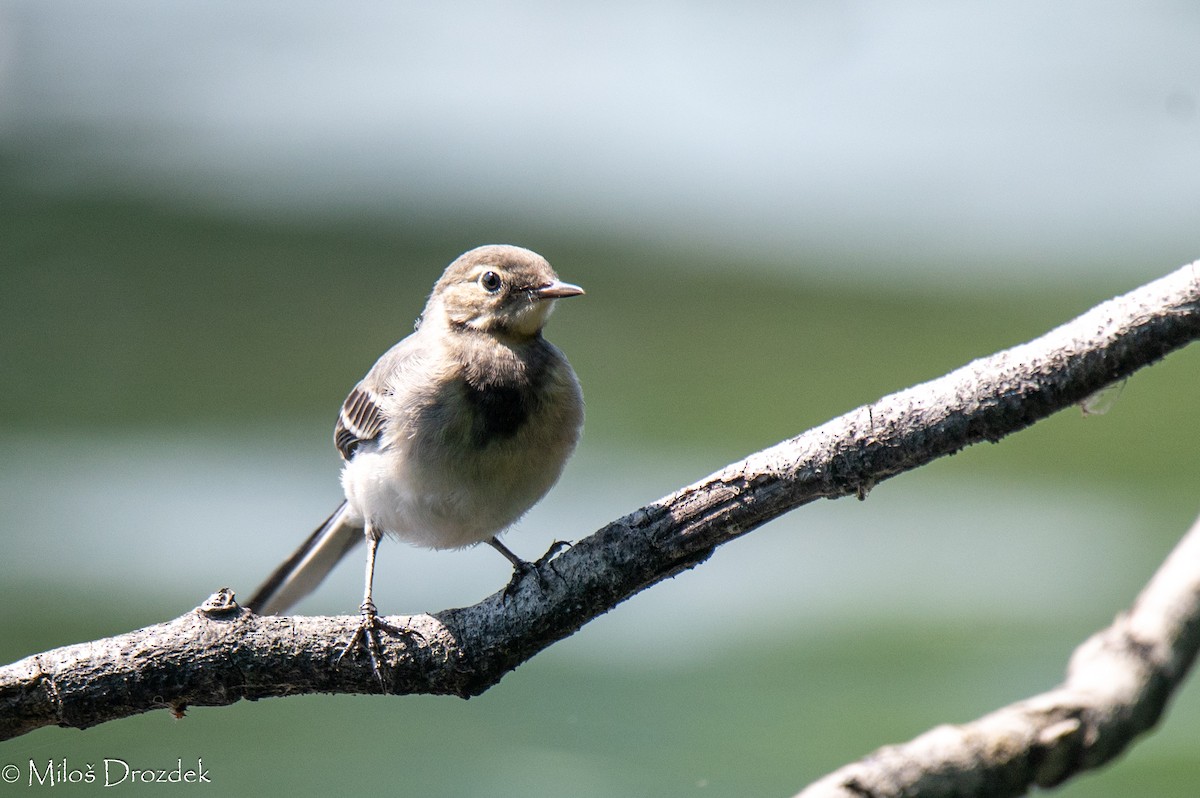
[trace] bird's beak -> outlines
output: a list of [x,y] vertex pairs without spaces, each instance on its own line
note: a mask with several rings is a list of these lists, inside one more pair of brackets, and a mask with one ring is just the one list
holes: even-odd
[[585,293],[583,289],[579,286],[563,282],[559,280],[556,280],[533,289],[532,293],[535,298],[540,299],[555,299],[581,295]]

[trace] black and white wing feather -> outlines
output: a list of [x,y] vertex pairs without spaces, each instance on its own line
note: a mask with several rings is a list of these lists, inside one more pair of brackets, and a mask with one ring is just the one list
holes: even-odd
[[362,443],[376,439],[383,430],[383,418],[378,398],[375,393],[360,383],[352,391],[343,403],[335,430],[334,442],[343,459],[349,460]]
[[397,386],[404,386],[406,374],[422,367],[424,349],[420,335],[414,333],[398,343],[381,356],[368,373],[355,387],[343,403],[335,430],[334,442],[342,457],[348,461],[361,444],[378,439],[384,432],[388,421],[383,411],[384,401],[393,400]]

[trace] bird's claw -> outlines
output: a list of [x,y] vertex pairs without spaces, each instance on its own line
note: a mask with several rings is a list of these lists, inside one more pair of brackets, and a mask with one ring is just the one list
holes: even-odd
[[541,573],[536,564],[523,560],[518,563],[513,563],[513,574],[503,592],[503,597],[506,602],[514,593],[528,574],[533,573],[537,576],[540,585],[544,588],[546,587],[545,578]]
[[413,630],[397,627],[382,621],[373,602],[367,601],[360,606],[361,622],[351,639],[339,656],[335,664],[340,664],[343,658],[359,646],[365,649],[371,662],[372,670],[381,686],[385,686],[381,664],[383,657],[379,634],[384,632],[397,636],[420,635]]
[[526,576],[532,573],[536,578],[543,591],[549,590],[550,586],[543,568],[548,565],[553,569],[552,559],[559,551],[572,545],[571,543],[563,541],[555,541],[545,553],[534,562],[522,560],[513,563],[513,575],[503,592],[503,597],[506,601],[513,595]]
[[568,541],[555,540],[548,549],[535,563],[539,568],[547,564],[561,551],[574,545]]

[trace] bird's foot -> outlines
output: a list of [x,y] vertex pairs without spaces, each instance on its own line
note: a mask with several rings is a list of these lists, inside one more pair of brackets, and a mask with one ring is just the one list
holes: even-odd
[[350,641],[340,654],[336,662],[338,664],[350,653],[360,646],[366,651],[371,662],[372,670],[381,686],[385,686],[381,666],[383,657],[379,634],[384,632],[397,636],[420,635],[413,630],[397,627],[382,621],[373,602],[367,601],[360,605],[361,621]]
[[535,563],[539,568],[547,564],[561,551],[574,545],[568,541],[555,540],[548,549]]
[[534,575],[543,591],[549,590],[550,586],[542,566],[550,565],[553,570],[552,560],[559,551],[573,544],[563,541],[555,541],[545,553],[534,562],[517,559],[513,560],[513,574],[503,593],[503,598],[506,600],[512,596],[522,581],[530,574]]
[[544,577],[538,569],[537,565],[528,561],[521,560],[513,563],[513,573],[508,583],[503,590],[503,599],[506,601],[512,596],[528,574],[533,573],[537,575],[540,584],[545,587]]

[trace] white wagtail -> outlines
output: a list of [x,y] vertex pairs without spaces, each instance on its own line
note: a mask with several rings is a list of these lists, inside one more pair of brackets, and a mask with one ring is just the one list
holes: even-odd
[[341,478],[346,500],[259,589],[246,606],[262,614],[281,613],[314,589],[339,560],[362,539],[367,545],[362,624],[347,650],[364,638],[374,664],[377,632],[382,627],[371,594],[377,545],[384,534],[434,549],[455,549],[486,542],[511,561],[519,576],[528,566],[496,538],[550,490],[579,439],[583,419],[583,402],[578,380],[562,352],[543,338],[542,331],[556,299],[584,294],[580,287],[560,281],[548,262],[533,251],[513,246],[491,245],[470,250],[452,262],[435,285],[413,333],[387,351],[347,396],[336,424],[334,442],[344,461]]

